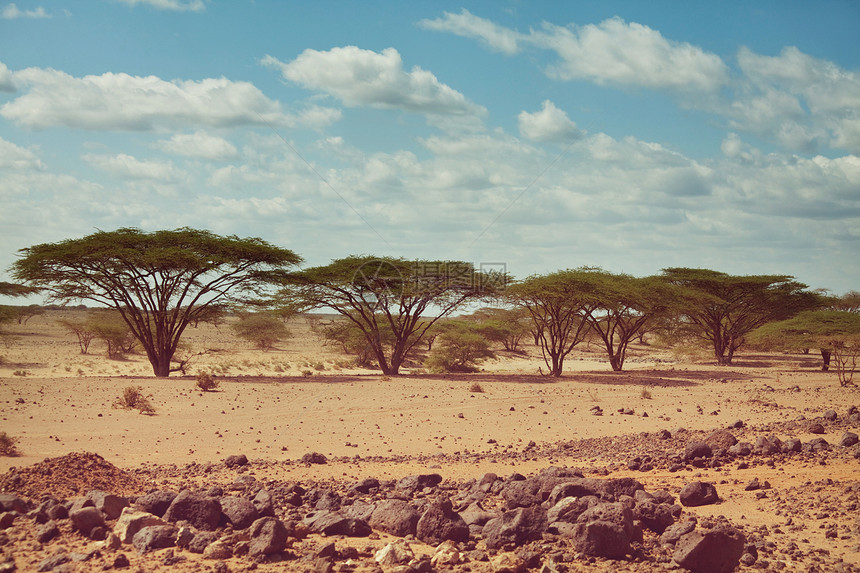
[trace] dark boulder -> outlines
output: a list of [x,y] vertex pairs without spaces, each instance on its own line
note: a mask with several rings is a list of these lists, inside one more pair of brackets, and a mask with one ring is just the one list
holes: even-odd
[[697,482],[686,484],[681,491],[679,496],[681,504],[686,507],[692,507],[713,504],[719,502],[719,497],[713,484],[705,482]]
[[152,492],[140,497],[135,500],[135,505],[139,508],[148,513],[155,515],[162,518],[173,501],[178,496],[175,492],[163,490]]
[[220,499],[221,510],[233,527],[238,530],[247,528],[260,517],[259,513],[255,505],[247,498],[231,496],[227,496]]
[[423,542],[434,546],[446,540],[458,541],[466,541],[469,537],[469,528],[460,515],[453,511],[452,505],[449,499],[443,498],[430,503],[416,525],[416,537]]
[[172,502],[164,514],[164,519],[170,522],[187,521],[195,528],[208,531],[216,529],[221,518],[221,505],[217,499],[183,489]]
[[518,508],[514,510],[505,512],[502,516],[487,521],[482,530],[482,535],[488,549],[500,549],[509,545],[518,547],[532,540],[539,539],[547,524],[546,510],[539,506],[533,506],[528,508]]
[[132,540],[132,544],[138,552],[142,554],[163,548],[174,547],[177,533],[176,527],[168,525],[157,525],[143,528],[135,534]]
[[269,555],[279,553],[284,550],[290,532],[285,524],[279,519],[272,517],[262,517],[254,522],[250,528],[250,542],[248,548],[248,552],[252,557]]
[[369,519],[369,524],[372,528],[401,537],[416,533],[417,525],[422,515],[404,500],[389,499],[378,502],[373,509]]
[[679,565],[696,573],[730,573],[737,568],[744,550],[745,539],[742,533],[733,527],[718,527],[710,530],[695,530],[682,536],[677,542],[673,558]]

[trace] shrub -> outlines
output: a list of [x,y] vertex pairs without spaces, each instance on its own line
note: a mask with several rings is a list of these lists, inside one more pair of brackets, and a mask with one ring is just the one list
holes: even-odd
[[108,358],[119,359],[129,353],[133,353],[138,341],[118,312],[114,311],[100,311],[93,314],[87,323],[89,330],[93,333],[94,337],[104,342],[107,347]]
[[81,354],[88,354],[88,349],[92,341],[96,336],[89,323],[84,321],[66,320],[59,320],[59,324],[64,328],[77,337]]
[[17,456],[19,453],[16,447],[16,443],[18,439],[9,435],[5,432],[0,432],[0,456],[5,456],[10,457]]
[[201,390],[205,392],[215,391],[219,387],[220,383],[212,376],[206,372],[200,372],[196,378],[196,386]]
[[652,399],[652,394],[649,389],[645,388],[642,388],[640,395],[641,395],[641,398],[646,399]]
[[313,376],[313,372],[310,370],[303,370],[302,369],[301,374],[303,377],[309,377]]
[[484,393],[485,391],[479,383],[475,382],[470,387],[469,391],[472,393]]
[[273,315],[265,313],[247,313],[240,316],[239,320],[231,326],[236,335],[252,343],[258,348],[264,351],[270,350],[279,342],[290,337],[290,332],[282,321]]
[[152,396],[144,396],[142,387],[128,386],[123,390],[123,395],[114,402],[114,407],[128,410],[131,409],[136,409],[142,414],[152,415],[155,414],[155,409],[149,401]]
[[439,338],[441,342],[436,344],[427,361],[427,365],[430,370],[452,372],[473,372],[477,370],[477,365],[486,358],[493,358],[494,354],[490,351],[487,339],[468,325],[458,324],[447,329]]

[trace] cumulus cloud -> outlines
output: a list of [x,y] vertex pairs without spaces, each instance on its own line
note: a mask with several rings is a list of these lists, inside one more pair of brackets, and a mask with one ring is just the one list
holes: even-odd
[[795,47],[785,47],[777,57],[757,54],[745,47],[740,50],[737,57],[738,65],[743,74],[736,88],[735,98],[726,112],[733,128],[748,131],[770,141],[774,141],[791,150],[810,152],[823,145],[842,148],[856,152],[860,150],[860,75],[856,72],[843,69],[832,62],[816,58],[803,53]]
[[122,179],[141,180],[150,180],[164,182],[174,181],[180,178],[181,174],[171,162],[158,160],[141,160],[126,154],[111,155],[91,154],[84,154],[83,159],[95,167]]
[[228,141],[220,137],[209,134],[204,131],[199,130],[189,134],[176,134],[168,140],[158,141],[157,146],[166,152],[188,157],[218,161],[230,159],[237,156],[237,149]]
[[571,26],[564,27],[545,23],[543,27],[530,35],[530,41],[539,46],[556,52],[561,61],[549,68],[548,73],[560,79],[587,79],[600,84],[635,85],[659,89],[665,88],[686,92],[716,92],[728,81],[728,69],[720,57],[688,43],[668,40],[657,31],[638,23],[628,23],[619,18],[611,18],[597,25]]
[[557,107],[549,100],[545,100],[540,111],[533,113],[522,111],[518,116],[519,131],[522,136],[535,141],[569,141],[583,138],[583,132],[577,128],[576,124],[570,120],[565,112]]
[[204,125],[214,127],[230,127],[269,123],[279,125],[297,125],[297,118],[283,114],[279,103],[268,98],[251,83],[231,81],[225,78],[209,78],[197,81],[166,81],[154,76],[141,77],[120,73],[109,73],[77,77],[52,69],[29,68],[13,73],[13,79],[21,95],[0,107],[0,116],[23,126],[36,129],[63,126],[94,130],[126,130],[141,131],[191,125]]
[[0,62],[0,92],[14,92],[16,88],[15,87],[13,79],[13,74],[3,62]]
[[442,83],[430,72],[416,66],[409,71],[404,70],[402,60],[396,48],[388,48],[380,52],[362,49],[355,46],[335,47],[328,51],[306,50],[290,63],[284,63],[269,55],[262,59],[263,64],[279,70],[285,79],[300,84],[308,89],[322,91],[336,97],[348,106],[367,106],[386,109],[399,109],[415,113],[465,115],[486,113],[483,108],[471,102],[462,94]]
[[0,169],[5,170],[25,171],[26,170],[42,170],[44,167],[41,161],[36,154],[31,150],[23,148],[9,141],[0,138]]
[[7,20],[23,18],[48,18],[50,17],[43,7],[40,6],[33,10],[20,10],[15,3],[9,3],[0,10],[0,19],[9,19]]
[[200,12],[205,10],[205,0],[117,0],[118,2],[132,6],[141,5],[147,5],[161,10],[176,11],[185,11]]
[[443,17],[435,19],[426,19],[419,21],[418,26],[430,30],[452,33],[459,36],[469,38],[476,38],[491,49],[509,55],[513,55],[520,51],[519,43],[522,38],[521,34],[515,31],[496,24],[489,20],[474,15],[464,8],[459,14],[444,12]]

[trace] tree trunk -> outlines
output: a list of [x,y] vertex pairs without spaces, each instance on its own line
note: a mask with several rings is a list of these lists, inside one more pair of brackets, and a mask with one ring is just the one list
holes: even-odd
[[152,365],[155,376],[161,378],[165,378],[169,377],[171,360],[170,357],[156,356],[149,358]]
[[820,350],[823,361],[822,367],[822,371],[829,371],[829,367],[830,365],[832,352],[830,350],[822,348]]
[[622,371],[624,359],[623,353],[610,354],[610,363],[613,371],[619,372]]

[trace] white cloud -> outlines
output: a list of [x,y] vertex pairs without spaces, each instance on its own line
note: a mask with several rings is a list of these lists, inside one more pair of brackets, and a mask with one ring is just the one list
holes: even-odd
[[547,23],[538,31],[533,32],[529,39],[537,45],[556,52],[562,60],[549,69],[550,75],[561,79],[588,79],[600,84],[635,85],[659,89],[665,88],[685,92],[716,92],[728,81],[728,69],[719,57],[690,44],[668,40],[657,31],[639,23],[628,23],[619,18],[612,18],[595,25],[561,27]]
[[43,7],[40,6],[33,10],[20,10],[15,3],[9,3],[0,10],[0,19],[9,19],[7,20],[23,18],[49,18],[50,16]]
[[14,84],[13,75],[12,73],[4,63],[0,61],[0,92],[14,92],[16,89]]
[[11,142],[0,138],[0,170],[13,170],[17,171],[38,170],[44,169],[44,166],[36,154],[31,150],[22,148]]
[[261,63],[279,70],[286,79],[313,90],[319,90],[332,95],[348,106],[367,106],[386,109],[399,109],[411,112],[430,114],[472,115],[485,113],[485,109],[471,102],[462,94],[442,83],[430,72],[415,66],[408,72],[404,70],[402,59],[395,48],[387,48],[380,53],[351,46],[333,48],[326,52],[307,49],[294,60],[288,63],[284,63],[271,56],[264,57]]
[[574,122],[570,120],[565,112],[557,107],[549,100],[545,100],[540,111],[533,113],[522,111],[518,116],[518,124],[521,135],[535,141],[571,141],[583,137],[583,132],[579,130]]
[[166,152],[189,157],[219,161],[230,159],[237,156],[237,149],[228,141],[220,137],[199,130],[190,134],[176,134],[168,140],[158,141],[157,146]]
[[126,154],[113,155],[85,154],[82,158],[92,165],[121,179],[142,180],[150,180],[162,182],[176,181],[182,175],[170,161],[150,160],[144,161]]
[[283,113],[279,103],[268,98],[251,83],[231,81],[225,78],[209,78],[197,81],[166,81],[154,76],[141,77],[120,73],[108,73],[78,78],[54,69],[29,68],[13,73],[14,81],[21,95],[0,107],[0,115],[20,125],[36,129],[63,126],[94,130],[135,130],[139,131],[187,126],[231,127],[269,123],[277,125],[297,125],[298,119]]
[[135,6],[139,4],[151,6],[157,9],[172,11],[188,11],[199,12],[205,10],[205,0],[188,0],[184,1],[180,0],[115,0],[121,3],[127,4],[131,6]]
[[726,111],[733,128],[750,132],[770,141],[774,141],[790,150],[810,152],[823,145],[847,149],[856,153],[860,150],[860,73],[841,68],[832,62],[815,58],[803,53],[795,47],[786,47],[775,57],[757,54],[746,48],[739,50],[737,60],[743,76],[736,88],[735,99]]
[[522,38],[521,34],[515,31],[496,24],[489,20],[474,15],[464,8],[459,15],[445,11],[443,17],[432,20],[426,19],[419,21],[418,25],[426,29],[444,32],[449,32],[462,37],[479,39],[483,43],[492,49],[508,55],[513,55],[520,51],[518,43]]

